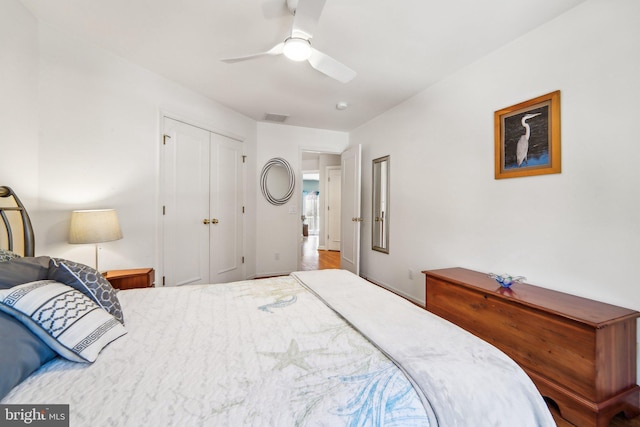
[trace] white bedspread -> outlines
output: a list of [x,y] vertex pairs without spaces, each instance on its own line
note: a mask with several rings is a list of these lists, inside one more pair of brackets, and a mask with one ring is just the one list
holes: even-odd
[[543,399],[528,376],[506,355],[494,347],[447,321],[343,270],[299,272],[291,274],[316,294],[373,342],[403,369],[415,384],[425,404],[434,410],[439,426],[494,426],[517,427],[556,426]]
[[57,359],[44,366],[6,396],[1,403],[70,404],[70,419],[72,427],[127,426],[277,426],[311,425],[316,426],[428,426],[429,419],[415,390],[405,376],[393,363],[292,277],[283,277],[225,284],[121,291],[118,295],[124,312],[128,334],[109,345],[91,366]]

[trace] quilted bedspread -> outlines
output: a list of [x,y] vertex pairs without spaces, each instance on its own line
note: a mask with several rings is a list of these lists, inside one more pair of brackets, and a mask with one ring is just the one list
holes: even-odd
[[87,365],[56,359],[44,366],[5,396],[1,403],[70,404],[70,426],[184,426],[428,426],[433,416],[426,411],[410,381],[386,356],[292,277],[280,277],[235,283],[121,291],[118,295],[124,312],[128,333],[105,348],[93,364]]
[[554,421],[542,397],[529,377],[513,360],[493,346],[451,323],[381,288],[342,270],[292,272],[296,278],[378,347],[400,367],[414,385],[424,405],[435,418],[431,425],[448,426],[506,426],[531,427],[556,426]]
[[523,371],[500,351],[450,323],[350,273],[339,270],[294,273],[290,276],[222,284],[122,291],[118,293],[129,333],[107,346],[92,365],[56,359],[41,368],[2,399],[2,403],[69,404],[71,426],[181,426],[441,426],[550,426],[555,425],[541,396]]

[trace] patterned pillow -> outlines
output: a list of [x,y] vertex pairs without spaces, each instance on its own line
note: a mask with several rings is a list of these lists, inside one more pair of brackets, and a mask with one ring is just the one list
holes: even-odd
[[22,257],[20,255],[8,250],[2,249],[0,249],[0,262],[9,261],[13,259],[20,258]]
[[84,294],[70,287],[52,280],[43,280],[24,284],[0,291],[0,310],[18,319],[57,353],[69,360],[79,362],[93,362],[104,347],[127,332],[124,326],[116,319],[96,304]]
[[89,266],[62,259],[52,258],[50,262],[48,274],[48,279],[54,280],[63,283],[76,289],[93,299],[99,306],[103,308],[124,324],[123,314],[121,308],[116,292],[107,279],[97,271]]

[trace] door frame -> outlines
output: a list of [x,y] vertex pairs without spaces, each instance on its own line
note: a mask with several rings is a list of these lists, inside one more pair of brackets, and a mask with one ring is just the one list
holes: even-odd
[[[303,170],[302,163],[303,152],[308,152],[312,153],[336,155],[340,155],[344,150],[340,151],[336,150],[328,150],[317,147],[311,147],[299,146],[298,151],[298,169],[296,172],[296,178],[298,183],[302,183],[303,175]],[[300,248],[302,241],[302,233],[300,227],[298,227],[300,230],[300,236],[297,240],[297,246],[296,250],[297,256],[297,269],[300,270],[302,269],[302,254]],[[297,208],[302,216],[302,197],[298,197],[298,204]],[[302,193],[300,190],[300,194]]]
[[[221,129],[216,126],[193,119],[187,116],[166,110],[159,109],[158,114],[158,133],[156,149],[156,163],[157,167],[156,182],[156,200],[157,212],[155,228],[157,241],[155,258],[156,272],[156,287],[163,287],[162,279],[164,275],[164,242],[163,209],[165,197],[163,190],[163,184],[165,176],[164,166],[165,156],[162,147],[164,140],[164,117],[177,121],[232,139],[241,143],[243,156],[246,156],[246,149],[245,138],[229,131]],[[247,206],[247,164],[242,162],[242,182],[241,189],[242,193],[241,197],[243,206]],[[247,242],[246,223],[247,219],[246,215],[242,215],[242,252],[246,254]],[[242,276],[246,279],[246,266],[243,262],[242,267]]]

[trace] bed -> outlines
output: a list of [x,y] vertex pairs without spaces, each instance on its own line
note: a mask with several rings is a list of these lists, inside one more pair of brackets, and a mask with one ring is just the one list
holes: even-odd
[[[0,261],[0,300],[21,301],[16,295],[31,297],[31,289],[51,288],[93,301],[102,326],[110,322],[109,336],[96,350],[75,352],[76,344],[60,343],[33,326],[26,328],[36,340],[44,341],[49,350],[32,372],[28,372],[0,399],[0,404],[68,404],[72,426],[235,426],[246,425],[285,426],[293,425],[362,426],[555,426],[546,404],[529,378],[514,362],[496,348],[419,307],[344,270],[296,272],[288,276],[221,284],[109,291],[90,268],[65,260],[46,257],[25,257]],[[2,277],[16,265],[30,264],[31,278],[38,272],[38,280],[2,286]],[[18,323],[19,302],[8,308],[0,304],[0,321]],[[0,353],[11,345],[0,333]]]

